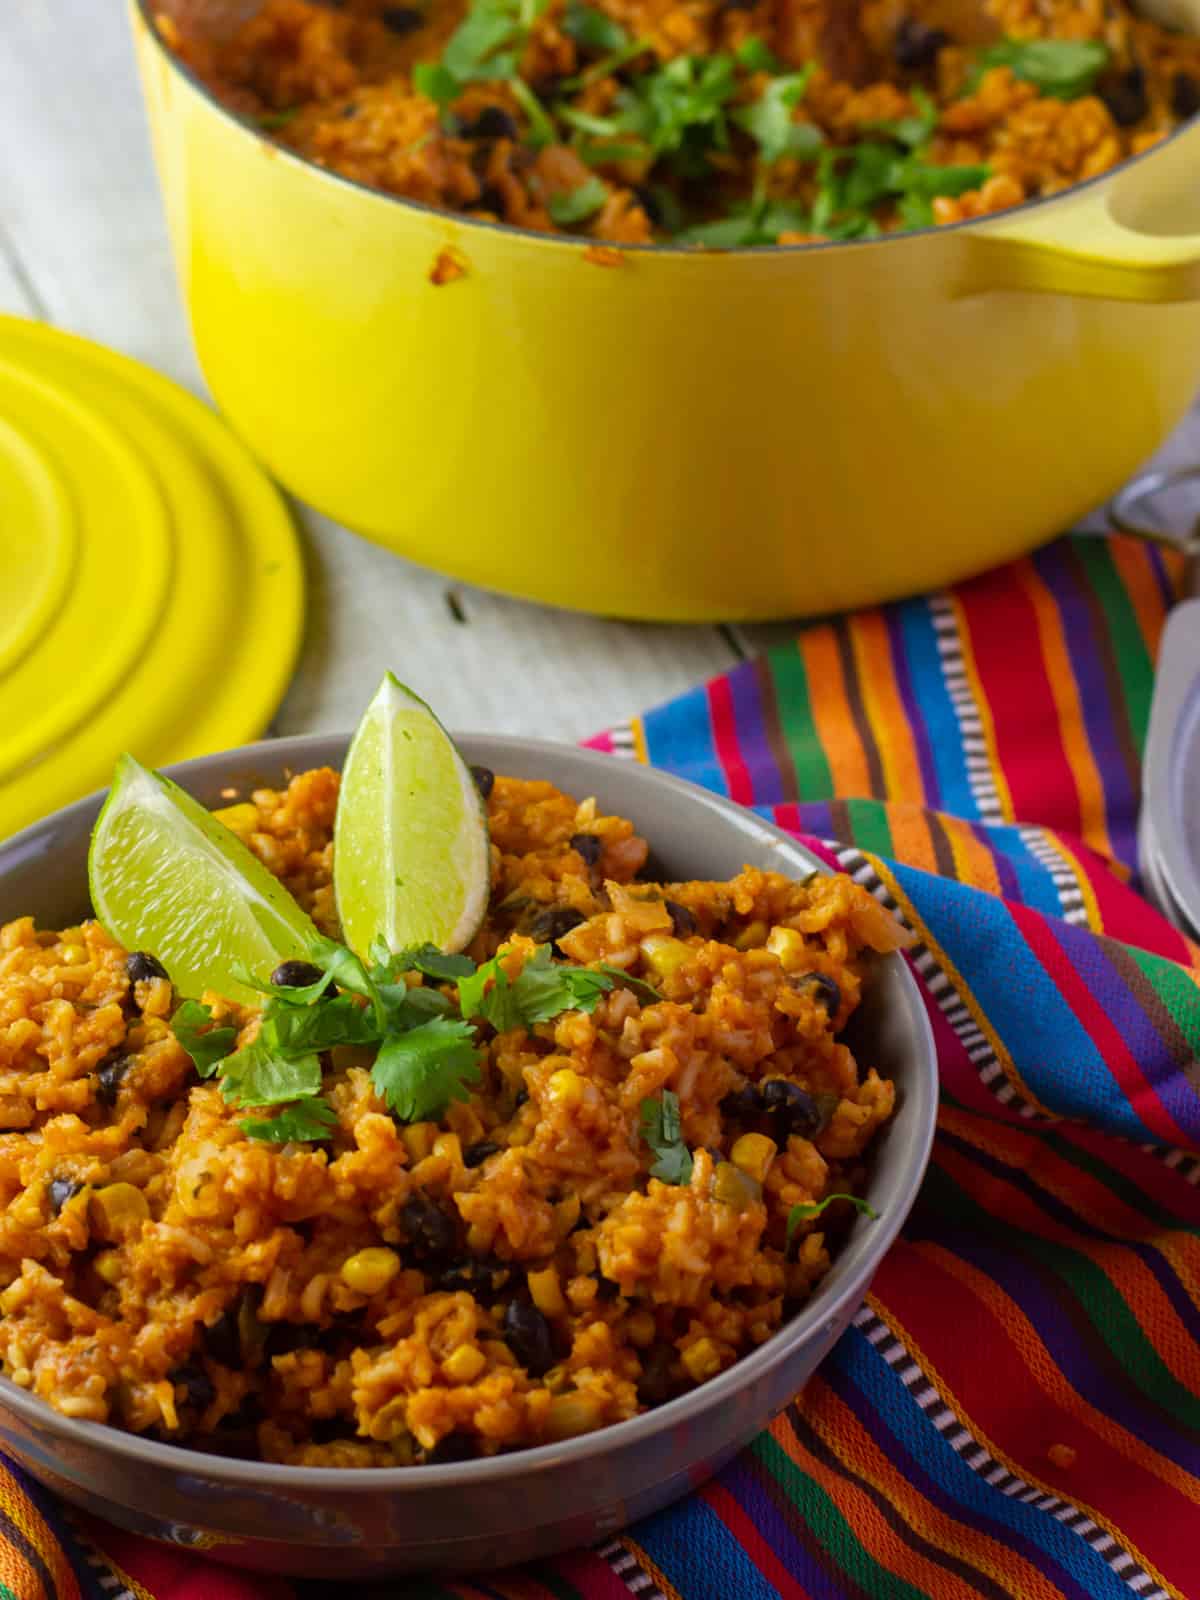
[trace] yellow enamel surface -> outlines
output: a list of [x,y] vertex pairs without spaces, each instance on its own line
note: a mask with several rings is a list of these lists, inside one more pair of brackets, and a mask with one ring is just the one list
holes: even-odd
[[244,742],[261,732],[287,684],[302,623],[302,574],[295,536],[281,499],[241,446],[207,408],[162,378],[104,349],[43,326],[12,318],[0,319],[0,582],[0,838],[108,781],[116,757],[129,746],[155,765]]
[[[202,366],[220,406],[274,473],[298,495],[380,543],[459,578],[553,603],[614,615],[690,620],[812,614],[930,588],[1033,547],[1106,497],[1151,453],[1190,402],[1200,363],[1200,218],[1181,212],[1184,168],[1200,156],[1200,124],[1105,181],[992,223],[840,248],[746,253],[624,252],[616,266],[595,264],[581,242],[525,235],[402,204],[327,175],[281,151],[215,107],[134,18],[178,263]],[[439,287],[430,280],[440,257],[464,269]]]

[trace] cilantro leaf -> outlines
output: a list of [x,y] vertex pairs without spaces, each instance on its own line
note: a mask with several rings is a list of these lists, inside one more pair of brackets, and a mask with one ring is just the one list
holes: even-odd
[[243,1049],[224,1059],[220,1081],[221,1091],[226,1100],[234,1104],[255,1107],[282,1103],[317,1094],[321,1086],[321,1066],[318,1054],[308,1053],[291,1058],[278,1053],[261,1033],[259,1037]]
[[412,67],[411,80],[413,89],[427,97],[443,108],[459,97],[462,86],[452,72],[440,63],[418,63]]
[[529,125],[527,141],[535,147],[540,148],[557,141],[558,133],[552,117],[525,80],[514,73],[508,80],[509,90],[525,114]]
[[600,55],[606,55],[621,51],[629,42],[629,35],[621,25],[596,8],[569,0],[562,28],[583,50]]
[[683,1186],[691,1181],[694,1161],[682,1138],[682,1128],[678,1095],[665,1088],[660,1099],[648,1098],[642,1101],[639,1114],[639,1128],[642,1137],[656,1157],[650,1168],[650,1175],[666,1183]]
[[815,1203],[794,1205],[789,1212],[787,1222],[787,1242],[790,1243],[801,1221],[820,1215],[828,1206],[836,1201],[847,1201],[872,1220],[877,1220],[879,1214],[866,1200],[850,1194],[834,1193]]
[[518,978],[510,980],[498,956],[478,969],[474,976],[459,982],[459,1005],[464,1018],[480,1017],[500,1032],[548,1021],[569,1010],[594,1011],[601,995],[628,976],[618,969],[596,969],[563,965],[553,962],[549,945],[542,945],[527,959]]
[[1089,93],[1111,58],[1107,46],[1099,40],[1065,39],[1037,39],[1023,40],[1008,38],[981,51],[967,85],[968,92],[974,92],[984,72],[998,66],[1008,66],[1016,78],[1034,85],[1046,96],[1070,101]]
[[751,72],[762,72],[774,73],[779,71],[778,59],[759,35],[749,35],[737,48],[734,53],[738,64]]
[[786,156],[798,159],[812,159],[824,143],[821,130],[811,123],[795,123],[792,113],[804,95],[811,73],[811,68],[799,72],[773,78],[766,84],[759,98],[733,115],[734,122],[750,134],[759,145],[763,160],[770,165]]
[[361,1006],[351,996],[345,995],[319,1004],[302,1007],[273,1003],[266,1009],[259,1036],[278,1054],[290,1057],[330,1049],[338,1045],[366,1045],[378,1041],[381,1032],[372,1009]]
[[939,113],[935,103],[925,91],[916,86],[911,92],[911,98],[919,109],[916,114],[901,118],[882,120],[871,125],[872,131],[881,133],[912,150],[923,148],[930,142],[938,126]]
[[387,1036],[371,1070],[372,1082],[391,1110],[402,1122],[416,1122],[438,1116],[452,1100],[467,1100],[470,1086],[479,1081],[479,1059],[473,1032],[467,1022],[436,1017],[407,1032]]
[[211,1077],[219,1062],[228,1056],[236,1042],[237,1030],[232,1026],[212,1027],[213,1015],[211,1008],[195,1000],[184,1000],[170,1018],[170,1027],[178,1042],[191,1058],[201,1077]]
[[923,162],[915,157],[908,157],[895,164],[895,169],[889,176],[892,186],[904,194],[929,199],[939,196],[956,196],[981,186],[990,177],[990,167],[981,164],[941,165]]
[[328,1138],[338,1120],[335,1112],[323,1097],[315,1096],[298,1100],[282,1108],[273,1118],[243,1120],[240,1126],[248,1136],[257,1140],[274,1143],[297,1142],[317,1142]]
[[428,942],[420,946],[408,948],[390,959],[388,976],[414,970],[439,982],[451,982],[475,972],[476,964],[471,958],[463,954],[447,954]]
[[594,969],[585,969],[594,975],[598,973],[612,981],[606,987],[616,986],[629,989],[645,1003],[660,1003],[664,1000],[662,994],[646,981],[631,974],[624,969],[604,963],[598,963]]
[[590,177],[570,191],[550,196],[547,202],[547,209],[552,219],[561,226],[569,226],[582,222],[596,214],[607,203],[609,193],[607,185],[599,177]]
[[728,134],[725,108],[736,87],[734,57],[724,53],[705,57],[679,55],[657,71],[644,75],[617,97],[616,131],[644,138],[653,154],[677,156],[674,164],[684,173],[702,172],[706,168],[705,153],[710,147],[728,148]]

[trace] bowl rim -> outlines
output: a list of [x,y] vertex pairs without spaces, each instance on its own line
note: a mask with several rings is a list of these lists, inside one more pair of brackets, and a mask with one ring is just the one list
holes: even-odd
[[[699,1387],[641,1414],[562,1443],[533,1446],[479,1460],[414,1467],[309,1467],[234,1458],[146,1438],[114,1426],[66,1417],[7,1377],[0,1376],[0,1413],[8,1407],[24,1420],[81,1447],[112,1451],[141,1465],[265,1491],[327,1491],[422,1492],[449,1486],[478,1486],[561,1468],[645,1442],[689,1417],[715,1408],[796,1352],[814,1333],[836,1322],[851,1301],[860,1301],[913,1206],[931,1156],[938,1104],[937,1056],[933,1032],[917,980],[902,951],[882,959],[896,962],[909,1003],[918,1068],[913,1116],[925,1101],[924,1126],[917,1129],[917,1154],[904,1180],[905,1194],[899,1203],[870,1223],[870,1243],[855,1272],[825,1300],[820,1285],[809,1302],[763,1344]],[[638,771],[648,784],[705,804],[712,813],[744,831],[752,823],[763,837],[828,875],[835,870],[791,835],[751,810],[685,779],[644,764],[620,762]],[[185,787],[188,776],[222,762],[241,766],[261,760],[282,770],[303,770],[287,759],[292,753],[311,763],[314,744],[349,746],[351,734],[328,732],[284,736],[166,765],[161,770]],[[562,742],[480,732],[454,731],[455,742],[480,741],[524,756],[567,752],[601,777],[615,759],[612,755]],[[107,790],[96,790],[0,842],[0,879],[6,853],[21,849],[38,832],[72,822],[99,804]]]
[[806,255],[864,250],[937,236],[960,235],[966,230],[985,229],[987,224],[1022,215],[1066,201],[1069,197],[1100,186],[1155,155],[1188,130],[1200,113],[1183,120],[1168,135],[1103,172],[1048,195],[1035,196],[1002,211],[946,224],[934,224],[866,239],[813,241],[801,244],[724,247],[667,243],[610,243],[570,234],[551,233],[475,217],[391,193],[322,165],[274,139],[247,114],[228,107],[189,65],[180,59],[162,37],[154,20],[153,0],[129,0],[132,7],[153,42],[172,69],[220,115],[259,142],[269,144],[272,153],[326,181],[345,186],[375,200],[432,217],[448,218],[465,230],[512,236],[545,246],[585,252],[598,247],[636,255],[664,256],[699,261],[715,257],[757,258],[782,255]]

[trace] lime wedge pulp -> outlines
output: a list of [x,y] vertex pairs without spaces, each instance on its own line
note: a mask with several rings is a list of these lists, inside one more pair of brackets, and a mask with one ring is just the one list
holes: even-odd
[[94,827],[89,854],[90,893],[96,917],[128,951],[145,950],[159,957],[180,994],[196,998],[207,988],[245,1004],[261,999],[235,976],[243,968],[264,980],[282,959],[305,957],[320,943],[318,930],[284,887],[228,828],[173,782],[148,769],[126,753],[117,763],[110,793]]
[[353,738],[344,766],[334,834],[334,886],[344,940],[362,958],[378,935],[395,951],[427,942],[449,952],[461,951],[479,928],[486,910],[490,886],[490,851],[485,809],[470,769],[429,707],[389,672],[368,707]]

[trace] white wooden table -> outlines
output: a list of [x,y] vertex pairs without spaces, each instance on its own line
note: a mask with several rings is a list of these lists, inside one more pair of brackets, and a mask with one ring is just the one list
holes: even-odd
[[[309,622],[299,669],[274,725],[279,733],[339,729],[351,725],[386,666],[431,696],[450,725],[577,739],[677,693],[791,631],[784,624],[753,628],[633,625],[588,618],[504,599],[439,577],[368,544],[314,513],[300,510],[310,581]],[[173,275],[122,0],[0,0],[0,310],[41,318],[126,352],[204,394]],[[1200,457],[1200,425],[1182,428],[1163,454],[1170,462]]]

